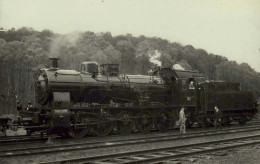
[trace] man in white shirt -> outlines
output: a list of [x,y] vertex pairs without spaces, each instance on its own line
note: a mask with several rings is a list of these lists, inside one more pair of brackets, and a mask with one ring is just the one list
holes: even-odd
[[193,81],[190,81],[189,85],[189,89],[195,89],[194,86],[193,82],[194,83]]
[[185,134],[186,132],[186,124],[185,126],[186,119],[184,111],[184,107],[182,107],[180,112],[179,115],[180,129],[180,134]]

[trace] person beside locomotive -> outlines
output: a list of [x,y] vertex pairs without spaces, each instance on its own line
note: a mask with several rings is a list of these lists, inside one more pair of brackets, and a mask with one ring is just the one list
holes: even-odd
[[215,116],[214,121],[214,125],[216,129],[219,128],[221,128],[221,119],[222,113],[220,109],[216,106],[214,108],[214,118]]
[[182,107],[179,113],[179,117],[180,129],[180,134],[186,134],[186,127],[185,122],[186,124],[186,119],[184,109],[185,111],[184,107]]
[[20,111],[23,109],[22,105],[19,100],[18,102],[17,100],[17,110]]

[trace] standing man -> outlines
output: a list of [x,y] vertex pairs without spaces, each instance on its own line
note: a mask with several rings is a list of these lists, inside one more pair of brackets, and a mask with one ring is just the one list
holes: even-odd
[[189,85],[189,89],[195,89],[193,83],[193,81],[190,81]]
[[214,108],[215,112],[214,110],[215,114],[215,121],[214,119],[215,128],[220,127],[221,127],[221,113],[220,108],[219,110],[217,106],[215,106]]
[[180,129],[180,134],[185,134],[186,132],[186,124],[185,126],[186,119],[184,111],[184,107],[182,107],[180,112],[179,115]]
[[17,101],[17,110],[20,111],[22,110],[22,104],[21,106],[20,101]]

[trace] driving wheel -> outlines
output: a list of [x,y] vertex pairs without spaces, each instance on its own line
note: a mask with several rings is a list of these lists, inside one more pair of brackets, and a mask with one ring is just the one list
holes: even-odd
[[134,127],[134,122],[132,118],[132,114],[129,112],[125,111],[121,111],[118,115],[118,119],[120,120],[116,121],[117,129],[119,134],[130,134],[132,131]]
[[139,132],[146,133],[150,132],[150,130],[151,130],[153,126],[153,122],[154,118],[152,116],[151,112],[146,111],[143,111],[139,112],[136,116],[135,121],[136,127]]

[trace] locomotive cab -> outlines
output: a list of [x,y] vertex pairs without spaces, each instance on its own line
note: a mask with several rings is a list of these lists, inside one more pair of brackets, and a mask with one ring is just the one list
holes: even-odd
[[187,106],[196,106],[196,101],[197,97],[196,93],[197,87],[197,83],[202,80],[204,80],[204,77],[200,74],[198,72],[192,71],[179,70],[175,70],[176,74],[178,75],[180,90],[180,105]]
[[180,105],[195,106],[196,104],[196,97],[195,86],[196,80],[193,78],[183,78],[181,79],[180,80],[181,91],[180,98]]

